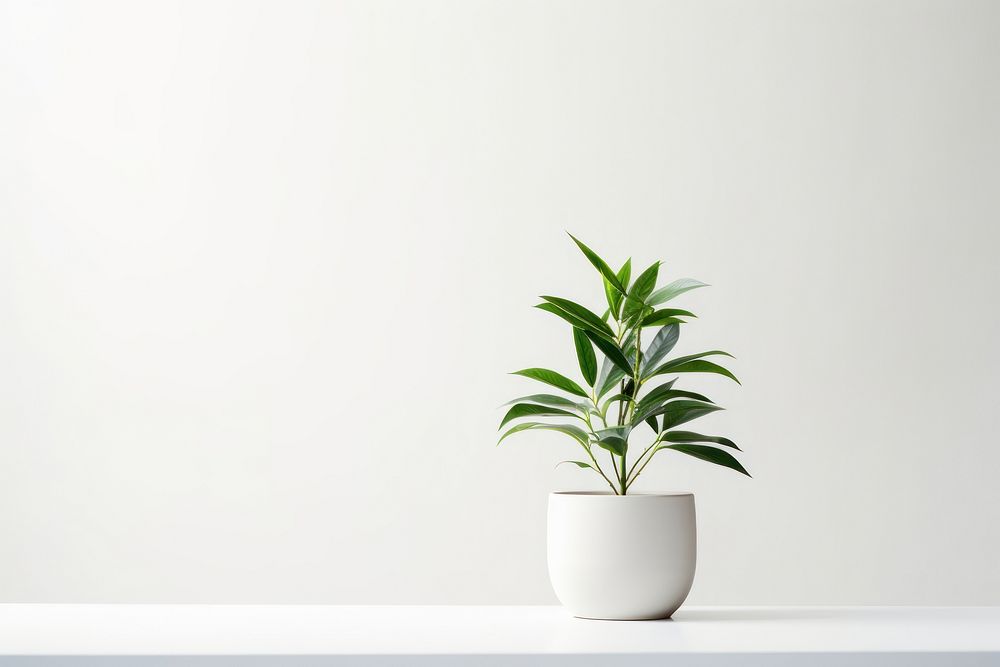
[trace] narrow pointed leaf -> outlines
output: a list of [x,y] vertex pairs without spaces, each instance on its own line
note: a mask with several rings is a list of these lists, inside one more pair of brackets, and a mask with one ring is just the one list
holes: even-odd
[[727,438],[715,436],[708,436],[693,432],[687,431],[670,431],[662,435],[662,439],[668,442],[679,443],[712,443],[732,448],[741,451],[739,447],[731,440]]
[[505,406],[524,402],[569,409],[574,409],[585,412],[588,407],[582,403],[578,403],[564,397],[550,394],[535,394],[521,397],[512,400],[504,404]]
[[724,356],[732,358],[736,358],[731,354],[721,350],[709,350],[711,351],[702,352],[678,357],[665,362],[664,366],[679,365],[694,360],[710,356]]
[[631,375],[633,371],[632,365],[621,349],[614,343],[598,336],[589,331],[585,331],[586,335],[605,355],[612,363],[619,367],[620,370],[627,375]]
[[742,465],[739,461],[726,451],[705,445],[675,444],[671,445],[662,445],[657,448],[657,452],[661,449],[668,449],[681,452],[702,460],[726,467],[737,471],[750,477],[749,473]]
[[614,337],[606,332],[605,327],[609,328],[606,321],[602,320],[604,326],[600,330],[593,328],[593,323],[580,318],[565,310],[551,303],[543,302],[535,306],[535,308],[549,312],[559,317],[570,324],[575,328],[579,328],[585,331],[589,331],[603,338],[610,339]]
[[623,295],[626,293],[626,289],[607,263],[593,251],[571,234],[569,235],[587,258],[593,265],[611,285]]
[[556,464],[556,467],[566,463],[573,464],[581,468],[586,468],[597,471],[590,463],[572,460],[564,460]]
[[670,373],[687,373],[691,372],[719,374],[730,378],[739,384],[741,384],[739,380],[728,370],[723,367],[711,362],[704,360],[692,360],[676,365],[670,363],[666,364],[655,371],[652,375],[656,375]]
[[671,351],[678,341],[680,328],[677,324],[672,324],[661,329],[647,348],[641,366],[641,374],[646,377],[647,370],[655,367]]
[[680,309],[662,309],[657,310],[643,318],[641,326],[645,327],[652,326],[664,326],[676,323],[685,323],[684,321],[677,318],[682,317],[697,317],[689,311]]
[[592,343],[583,330],[574,327],[573,332],[576,350],[581,372],[587,384],[592,387],[595,384],[597,376],[597,364],[596,355],[593,349]]
[[590,325],[586,322],[576,317],[551,303],[544,302],[534,306],[535,308],[549,312],[559,317],[573,326],[579,328],[586,330]]
[[596,442],[597,445],[604,449],[613,453],[618,456],[624,456],[627,451],[627,442],[621,438],[614,436],[610,436]]
[[[612,362],[606,357],[602,366],[602,371],[598,379],[598,385],[597,390],[598,398],[602,397],[617,386],[620,381],[625,377],[626,373],[617,365]],[[605,374],[605,368],[609,370]]]
[[535,404],[525,403],[518,403],[511,407],[503,419],[499,428],[501,428],[509,422],[515,419],[528,416],[568,416],[577,418],[581,418],[574,413],[558,408]]
[[674,281],[666,286],[652,293],[646,301],[648,305],[655,306],[670,300],[688,291],[708,285],[699,281],[688,278],[683,278]]
[[[604,284],[606,296],[609,306],[608,314],[613,313],[617,321],[619,316],[623,294],[616,289],[607,279],[604,279]],[[631,274],[631,259],[630,257],[616,274],[623,287],[628,288]]]
[[632,402],[632,398],[624,394],[618,393],[607,398],[602,405],[601,410],[602,415],[607,413],[607,411],[611,405],[616,402],[623,401],[626,405]]
[[559,432],[571,437],[584,447],[588,447],[588,434],[582,428],[568,424],[553,424],[538,422],[526,422],[517,425],[505,432],[498,441],[498,445],[505,439],[511,435],[528,430],[546,430]]
[[667,430],[684,423],[722,409],[720,406],[695,400],[680,399],[666,403],[643,414],[643,418],[651,416],[663,415],[662,430]]
[[649,417],[644,420],[650,427],[653,430],[654,434],[660,434],[660,429],[656,417]]
[[623,456],[627,452],[628,446],[628,439],[631,429],[629,426],[616,426],[596,431],[598,446],[614,453],[619,456]]
[[585,325],[579,328],[592,331],[613,340],[614,333],[608,324],[600,317],[588,309],[581,305],[569,300],[557,297],[549,296],[541,296],[542,299],[568,314]]
[[589,394],[575,382],[557,372],[547,369],[541,368],[529,368],[514,372],[513,374],[531,378],[542,382],[579,396],[587,398]]
[[651,395],[646,397],[637,405],[632,419],[633,423],[637,423],[651,415],[661,414],[660,408],[666,405],[670,401],[678,399],[689,399],[714,405],[708,398],[700,394],[683,390],[676,390],[672,389],[658,394],[655,397]]
[[660,262],[656,262],[639,275],[633,285],[629,288],[622,312],[622,320],[628,320],[635,316],[640,315],[647,304],[646,301],[656,284]]
[[[616,387],[621,380],[626,376],[626,371],[611,361],[609,358],[605,357],[601,367],[597,382],[597,397],[600,398]],[[626,360],[634,358],[635,352],[634,339],[625,346],[624,355]],[[632,372],[630,369],[627,374],[632,376]]]

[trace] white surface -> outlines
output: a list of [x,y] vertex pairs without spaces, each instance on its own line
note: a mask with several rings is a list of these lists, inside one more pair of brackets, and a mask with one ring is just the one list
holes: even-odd
[[755,655],[906,654],[986,654],[996,660],[1000,654],[1000,608],[783,608],[779,607],[683,608],[673,621],[617,622],[576,619],[557,607],[437,607],[0,605],[0,657],[52,655],[83,656],[145,655],[150,656],[264,655],[355,656],[546,656],[553,655],[638,656],[723,655],[730,659]]
[[[696,521],[695,500],[692,494],[619,496],[608,493],[577,494],[553,493],[549,495],[548,514],[547,563],[553,589],[561,603],[576,616],[594,619],[638,620],[668,618],[685,600],[691,588],[696,569]],[[623,565],[623,554],[628,554],[627,565]]]
[[665,451],[645,470],[637,491],[694,491],[699,509],[700,564],[689,602],[696,604],[1000,604],[1000,449],[997,445],[1000,363],[1000,3],[993,0],[368,0],[222,1],[0,0],[0,602],[554,603],[545,568],[545,494],[554,489],[602,488],[583,471],[553,465],[579,452],[558,433],[527,434],[493,447],[503,401],[531,392],[534,383],[506,372],[536,364],[577,375],[569,329],[533,306],[538,294],[560,294],[598,308],[604,295],[598,276],[562,232],[567,228],[615,262],[665,260],[664,277],[692,276],[714,285],[675,302],[700,314],[681,337],[676,353],[729,349],[743,388],[716,378],[691,378],[689,386],[727,407],[694,429],[734,437],[755,479]]

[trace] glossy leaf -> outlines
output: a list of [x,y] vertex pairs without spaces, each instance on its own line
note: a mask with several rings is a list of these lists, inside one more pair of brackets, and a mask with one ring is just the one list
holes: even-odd
[[[625,371],[605,357],[601,367],[597,382],[598,398],[603,396],[616,387],[619,383],[626,375]],[[624,349],[624,355],[626,359],[633,359],[635,355],[634,339],[629,341]],[[631,369],[627,375],[632,374]]]
[[587,384],[592,387],[595,384],[597,376],[597,362],[595,353],[592,344],[584,331],[578,328],[574,327],[573,332],[577,356],[581,372]]
[[711,351],[702,352],[683,356],[672,359],[665,363],[666,366],[674,365],[678,365],[686,362],[711,356],[726,356],[732,358],[736,358],[731,354],[721,350],[709,350]]
[[585,447],[589,447],[589,436],[582,428],[568,424],[553,424],[538,422],[526,422],[517,425],[505,432],[498,441],[498,445],[505,439],[511,435],[528,430],[546,430],[559,432],[569,436]]
[[531,378],[556,387],[573,394],[586,398],[588,397],[587,392],[572,380],[555,371],[542,368],[529,368],[514,372],[513,374]]
[[[548,296],[542,296],[541,298],[572,317],[577,321],[584,324],[578,328],[590,331],[609,339],[614,339],[614,333],[608,324],[597,315],[585,307],[572,301],[558,297]],[[569,320],[572,324],[574,320]]]
[[641,364],[641,373],[645,377],[648,369],[653,368],[672,350],[678,341],[680,328],[678,324],[672,324],[661,329],[647,348]]
[[[623,295],[606,279],[604,279],[605,294],[609,305],[609,309],[603,319],[607,320],[607,316],[613,313],[616,320],[619,316]],[[631,259],[630,257],[616,274],[623,287],[628,288],[631,274]]]
[[598,336],[587,330],[586,334],[608,359],[627,375],[631,375],[633,371],[632,365],[621,349],[614,343]]
[[664,406],[670,401],[681,399],[687,399],[712,404],[708,398],[700,394],[683,390],[678,390],[673,389],[660,393],[655,396],[647,396],[637,405],[633,418],[633,424],[645,419],[650,415],[660,414],[660,408]]
[[607,410],[610,406],[612,404],[619,401],[622,401],[626,403],[631,403],[633,399],[625,394],[619,393],[606,398],[602,406],[602,413],[606,414]]
[[598,378],[598,383],[597,392],[598,398],[602,397],[617,386],[626,375],[625,371],[616,365],[606,357],[602,365],[601,373]]
[[711,362],[704,360],[693,360],[677,364],[670,362],[662,366],[655,371],[652,375],[672,373],[688,373],[692,372],[705,373],[713,373],[723,375],[730,378],[739,384],[741,384],[737,378],[728,370],[723,367]]
[[695,400],[681,399],[666,403],[645,413],[643,417],[663,415],[662,430],[668,430],[684,423],[722,409],[720,406]]
[[646,301],[656,284],[660,262],[656,262],[640,274],[637,278],[634,284],[629,288],[622,312],[622,319],[627,321],[633,317],[639,315],[647,305]]
[[575,413],[558,408],[548,406],[529,403],[518,403],[511,407],[503,419],[499,428],[501,428],[509,422],[515,419],[528,416],[569,416],[579,418]]
[[574,464],[581,468],[587,468],[597,471],[590,463],[572,460],[564,460],[556,464],[556,467],[567,463]]
[[683,278],[674,281],[666,286],[652,293],[646,301],[649,306],[655,306],[670,300],[688,291],[708,285],[699,281],[688,278]]
[[742,465],[739,461],[726,451],[705,445],[674,444],[670,445],[662,445],[657,448],[657,452],[661,449],[667,449],[681,452],[702,460],[726,467],[737,471],[750,477],[749,473]]
[[560,308],[548,302],[544,302],[534,306],[535,308],[549,312],[559,317],[573,326],[577,328],[586,329],[589,327],[588,323],[574,316]]
[[660,429],[656,417],[649,417],[644,420],[650,427],[653,430],[654,434],[660,434]]
[[680,443],[712,443],[732,448],[737,450],[741,450],[733,441],[727,438],[715,436],[708,436],[693,432],[687,431],[670,431],[661,435],[661,438],[667,442]]
[[556,407],[586,411],[588,406],[582,403],[578,403],[564,397],[550,394],[536,394],[520,397],[512,400],[503,405],[511,405],[522,402],[535,403],[552,407]]
[[626,426],[618,426],[596,431],[597,438],[597,445],[619,456],[624,456],[627,451],[627,443],[630,431],[630,428]]
[[682,320],[678,320],[679,317],[697,317],[689,311],[680,309],[662,309],[657,310],[643,318],[641,325],[644,327],[653,326],[664,326],[677,323],[678,324],[686,323]]
[[606,450],[609,451],[618,456],[624,456],[627,451],[627,441],[616,436],[610,436],[596,442],[597,445]]
[[611,269],[607,263],[588,247],[571,234],[570,236],[586,257],[610,284],[617,290],[624,295],[626,293],[626,289],[617,276]]

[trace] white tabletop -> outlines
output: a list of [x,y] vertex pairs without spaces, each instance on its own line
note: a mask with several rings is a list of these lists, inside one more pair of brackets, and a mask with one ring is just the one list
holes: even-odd
[[1000,607],[683,607],[671,621],[619,622],[575,619],[560,607],[331,606],[92,605],[0,604],[0,664],[104,664],[110,662],[177,664],[272,664],[455,665],[562,665],[861,665],[1000,665]]

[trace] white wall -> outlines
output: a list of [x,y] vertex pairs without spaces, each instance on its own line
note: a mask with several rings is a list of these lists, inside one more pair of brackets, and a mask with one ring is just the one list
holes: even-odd
[[701,562],[691,603],[1000,604],[999,422],[1000,3],[986,1],[458,2],[3,3],[0,7],[0,600],[393,603],[551,603],[544,557],[544,504],[550,489],[600,488],[582,472],[552,466],[575,451],[556,434],[533,434],[494,449],[500,403],[532,387],[505,372],[537,363],[575,371],[569,331],[531,306],[539,293],[562,294],[598,306],[603,296],[596,275],[562,232],[570,229],[614,261],[664,259],[667,277],[693,276],[714,284],[682,301],[702,317],[687,328],[677,352],[726,347],[745,386],[691,378],[730,409],[701,425],[742,442],[755,479],[668,454],[646,470],[644,490],[692,489],[699,506]]

